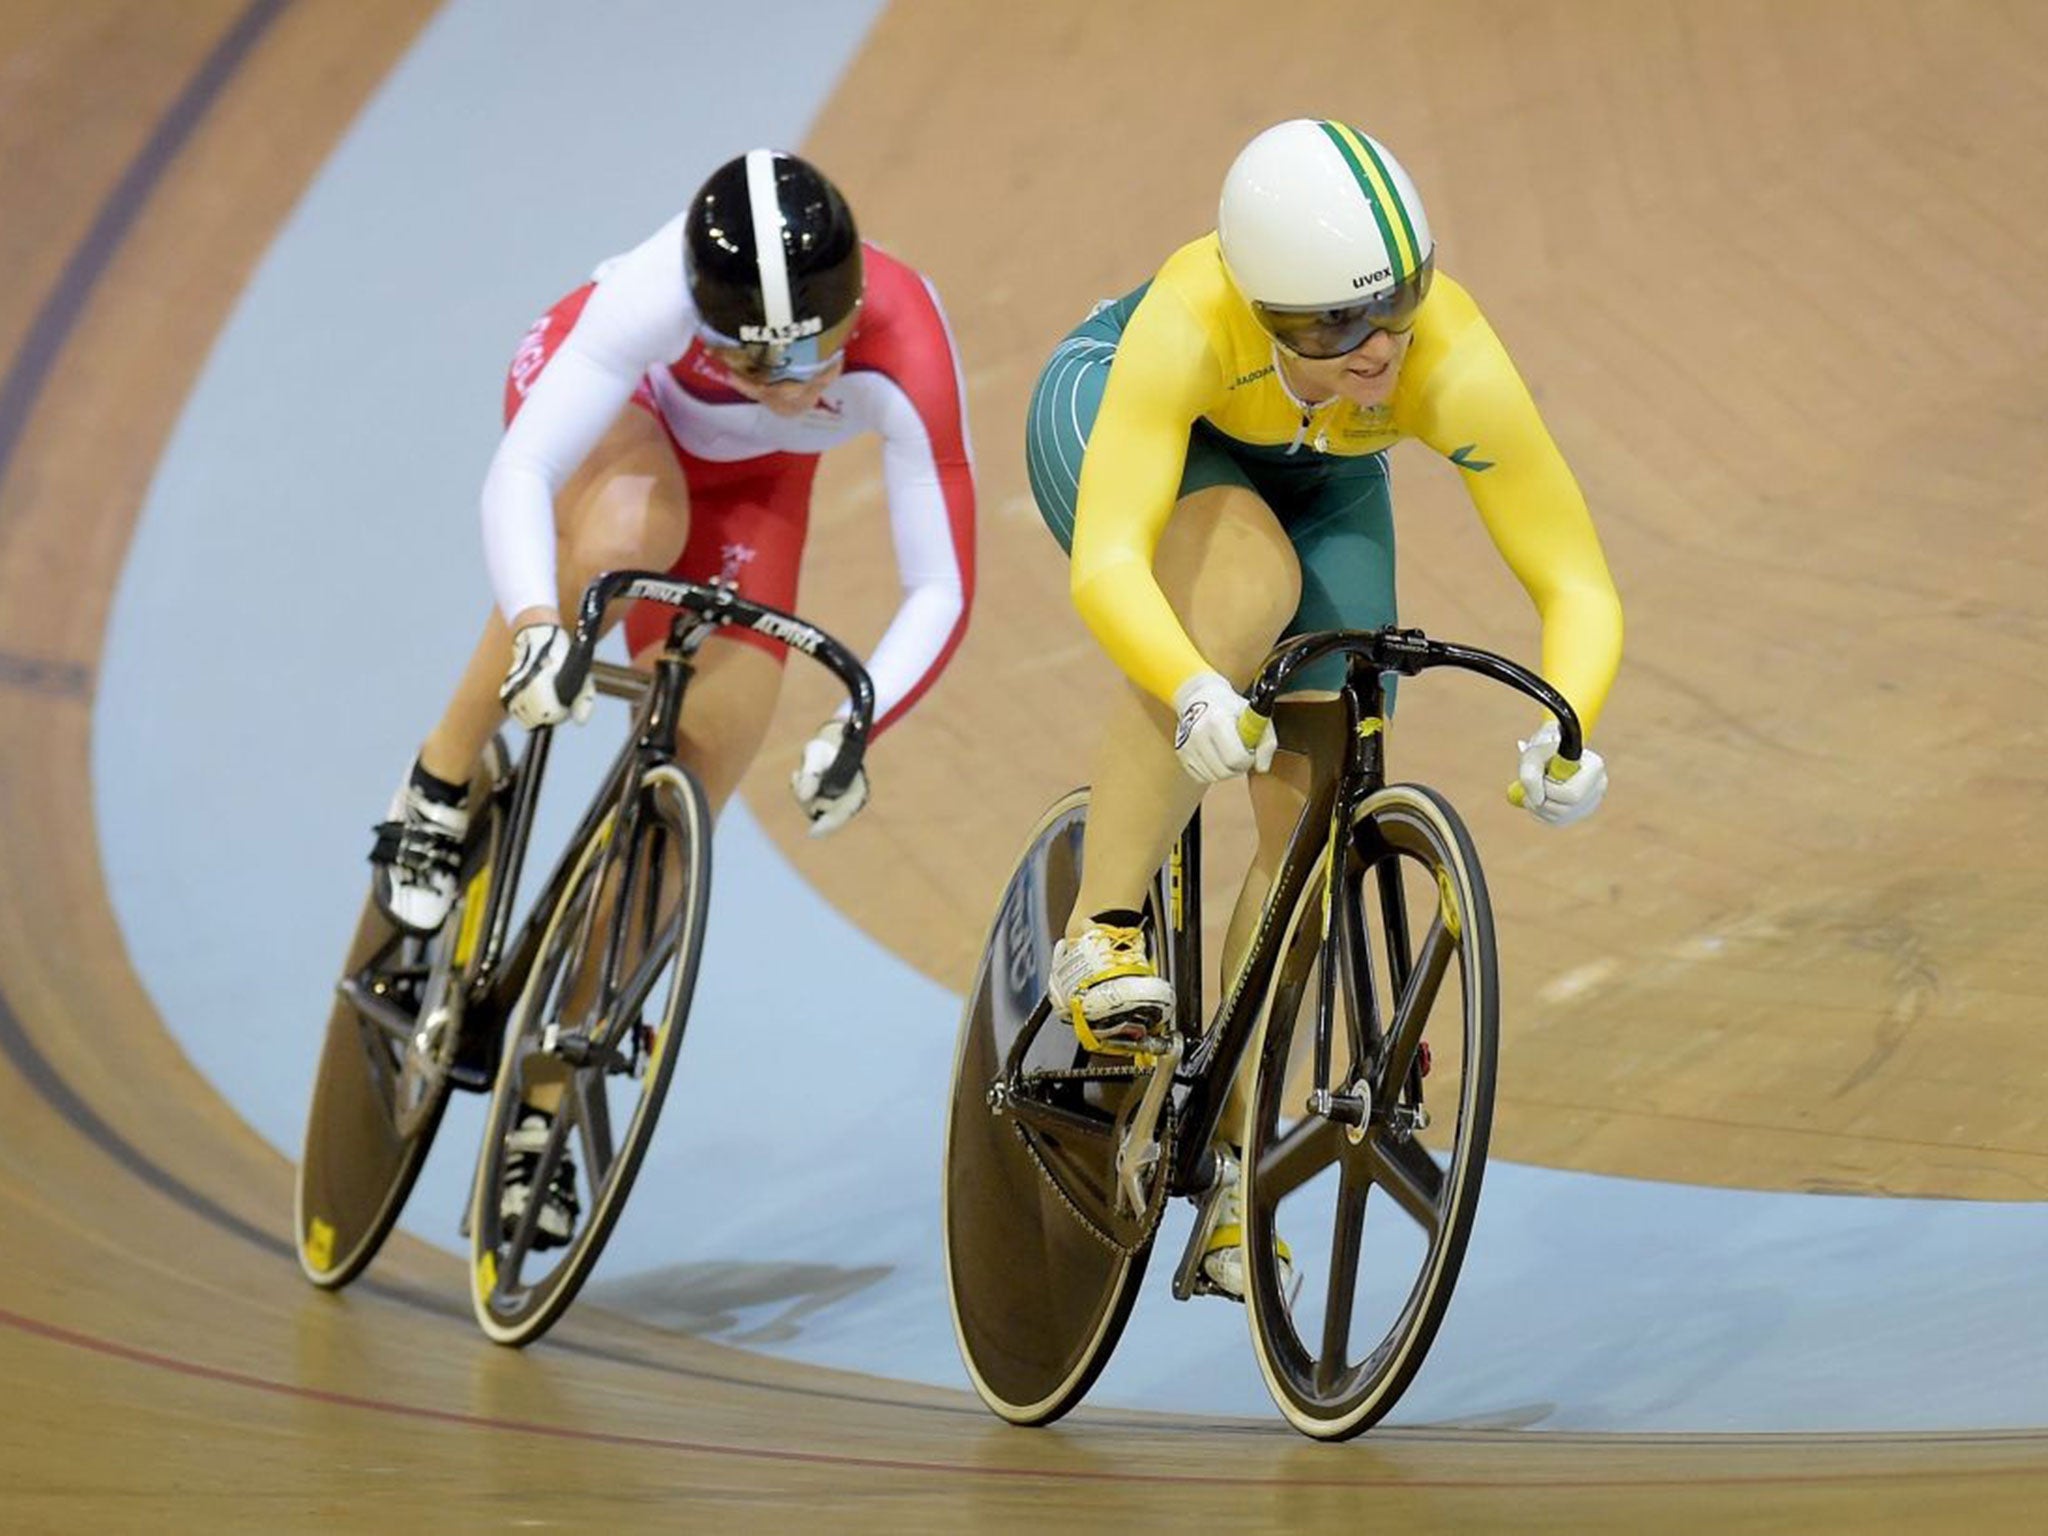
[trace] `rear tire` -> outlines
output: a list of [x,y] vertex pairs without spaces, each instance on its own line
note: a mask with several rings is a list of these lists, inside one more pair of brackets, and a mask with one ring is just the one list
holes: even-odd
[[[968,998],[956,1054],[944,1162],[942,1217],[950,1307],[961,1355],[978,1394],[997,1415],[1019,1425],[1049,1424],[1077,1404],[1104,1367],[1128,1319],[1150,1252],[1172,1151],[1171,1108],[1162,1124],[1162,1150],[1147,1211],[1126,1213],[1115,1208],[1112,1140],[1101,1135],[1146,1079],[1138,1069],[1118,1069],[1081,1051],[1068,1024],[1044,1016],[1050,953],[1078,891],[1088,793],[1082,788],[1055,802],[1035,828],[1004,891]],[[1075,1117],[1065,1134],[1012,1100],[1000,1114],[991,1100],[1020,1036],[1035,1029],[1023,1062],[1045,1103]],[[1077,1070],[1102,1075],[1060,1081],[1035,1075]]]
[[468,969],[481,946],[481,927],[503,834],[503,809],[497,791],[510,774],[509,755],[494,737],[470,792],[471,835],[464,851],[457,904],[436,934],[425,938],[400,931],[367,896],[331,1008],[295,1184],[296,1249],[303,1274],[316,1286],[337,1290],[352,1281],[378,1252],[400,1215],[436,1134],[449,1092],[461,1031],[461,1007]]

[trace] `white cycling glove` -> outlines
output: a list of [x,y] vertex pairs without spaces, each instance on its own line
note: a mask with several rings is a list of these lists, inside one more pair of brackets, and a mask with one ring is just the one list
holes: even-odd
[[513,637],[513,660],[498,695],[515,722],[530,729],[557,724],[573,715],[578,724],[588,719],[594,700],[594,680],[587,673],[581,688],[571,705],[562,704],[558,690],[559,675],[572,647],[569,636],[559,624],[535,623],[521,627]]
[[[1248,772],[1269,770],[1278,741],[1269,723],[1250,713],[1248,703],[1223,676],[1213,671],[1195,674],[1176,690],[1173,704],[1178,717],[1175,734],[1175,749],[1184,770],[1195,780],[1213,784]],[[1246,746],[1246,736],[1255,731],[1256,746]]]
[[851,781],[837,795],[827,796],[820,793],[821,779],[839,754],[845,722],[835,719],[824,725],[804,747],[800,762],[791,779],[792,792],[810,822],[811,836],[818,837],[831,833],[849,821],[867,802],[868,790],[864,768],[857,769]]
[[1586,747],[1577,766],[1554,759],[1562,735],[1555,719],[1547,719],[1528,740],[1517,743],[1521,753],[1518,770],[1519,803],[1539,819],[1553,825],[1568,825],[1590,814],[1600,803],[1607,789],[1607,773],[1602,755]]

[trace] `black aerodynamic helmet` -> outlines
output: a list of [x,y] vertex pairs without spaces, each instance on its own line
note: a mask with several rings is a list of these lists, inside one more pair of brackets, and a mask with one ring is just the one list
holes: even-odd
[[713,344],[748,348],[759,365],[787,377],[801,377],[830,365],[832,358],[819,356],[818,338],[851,315],[861,300],[864,278],[861,247],[853,215],[839,190],[806,160],[777,150],[755,149],[717,168],[692,200],[683,225],[686,281],[704,333]]

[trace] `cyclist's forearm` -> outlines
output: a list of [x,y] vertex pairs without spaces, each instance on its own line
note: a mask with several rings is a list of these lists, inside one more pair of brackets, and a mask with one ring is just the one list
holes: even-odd
[[500,614],[516,629],[522,616],[535,609],[555,607],[558,598],[552,489],[545,478],[523,465],[502,455],[494,461],[484,483],[481,510],[483,552],[491,587]]
[[1129,555],[1085,564],[1077,558],[1072,568],[1071,596],[1078,613],[1120,669],[1143,689],[1171,707],[1178,688],[1192,676],[1212,669],[1189,638],[1146,563]]
[[[910,590],[870,657],[867,665],[875,691],[873,738],[895,723],[922,696],[952,658],[966,626],[968,598],[960,581],[936,580]],[[842,706],[838,713],[844,718],[851,706]]]
[[1624,624],[1620,599],[1611,582],[1591,582],[1555,588],[1538,601],[1543,624],[1543,676],[1571,702],[1586,735],[1590,738],[1618,671],[1622,649]]

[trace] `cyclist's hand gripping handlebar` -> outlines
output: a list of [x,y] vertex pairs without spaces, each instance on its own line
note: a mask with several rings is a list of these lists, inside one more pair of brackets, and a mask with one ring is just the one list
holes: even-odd
[[1175,752],[1186,774],[1200,782],[1211,784],[1248,772],[1264,772],[1270,765],[1275,743],[1269,736],[1263,720],[1251,717],[1245,700],[1222,674],[1208,670],[1191,676],[1177,688],[1173,703],[1177,717],[1174,739]]
[[513,636],[512,657],[498,697],[512,718],[529,730],[549,726],[571,717],[580,722],[588,718],[593,698],[587,679],[588,663],[573,667],[580,650],[561,626],[550,621],[523,625]]
[[[1410,675],[1443,666],[1474,672],[1522,692],[1546,708],[1552,716],[1522,748],[1526,752],[1543,749],[1547,783],[1573,782],[1582,772],[1596,775],[1575,794],[1556,796],[1557,805],[1584,806],[1569,813],[1546,816],[1547,820],[1574,819],[1590,810],[1604,788],[1604,767],[1598,754],[1586,750],[1578,716],[1563,695],[1534,672],[1494,653],[1430,639],[1420,630],[1387,629],[1374,631],[1330,631],[1295,637],[1276,649],[1247,693],[1248,708],[1239,725],[1249,743],[1254,721],[1269,717],[1273,703],[1293,676],[1312,663],[1333,655],[1353,656],[1372,670]],[[1520,778],[1508,793],[1514,804],[1524,805],[1530,796]]]

